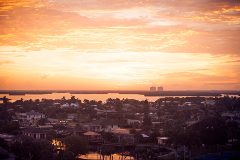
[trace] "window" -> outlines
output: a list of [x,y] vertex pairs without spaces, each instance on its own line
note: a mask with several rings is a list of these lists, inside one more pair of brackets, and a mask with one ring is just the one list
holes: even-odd
[[44,134],[40,134],[40,139],[44,139]]

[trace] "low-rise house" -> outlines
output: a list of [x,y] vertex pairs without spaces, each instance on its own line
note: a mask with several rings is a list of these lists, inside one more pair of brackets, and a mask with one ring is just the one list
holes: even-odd
[[75,103],[71,103],[69,106],[69,103],[68,103],[61,105],[61,108],[64,108],[71,107],[75,109],[79,108],[79,104]]
[[46,138],[46,132],[45,132],[42,130],[38,128],[29,128],[27,129],[26,129],[22,131],[23,135],[29,136],[33,138],[35,140],[45,140]]
[[111,132],[116,129],[119,128],[120,128],[120,124],[116,122],[111,121],[107,119],[101,119],[99,120],[93,121],[90,123],[82,125],[82,129],[86,131],[99,132],[104,130],[106,132]]
[[149,115],[152,120],[157,119],[158,119],[158,115],[156,114],[152,114],[150,113]]
[[35,120],[40,120],[41,118],[45,118],[45,114],[37,112],[36,113],[33,109],[32,111],[24,113],[20,113],[18,114],[18,118],[20,121],[21,119],[23,123],[34,123]]
[[136,141],[135,136],[134,138],[134,134],[130,134],[130,131],[127,129],[123,129],[119,128],[117,129],[116,129],[112,132],[114,133],[113,137],[115,137],[118,141],[119,143],[122,139],[126,139],[128,142],[129,143],[135,143]]
[[158,141],[158,144],[162,145],[166,145],[167,141],[169,138],[170,137],[157,137]]
[[132,109],[133,108],[135,108],[135,106],[130,104],[123,104],[123,108],[121,108],[125,111],[128,111]]
[[194,121],[199,121],[206,117],[204,113],[199,113],[195,114],[192,114],[191,116],[191,120]]
[[205,105],[214,106],[215,104],[215,100],[205,100],[204,103]]
[[149,107],[150,112],[155,113],[159,112],[158,111],[158,109],[154,107]]
[[141,123],[139,120],[129,119],[128,118],[127,123],[130,125],[136,123],[142,124]]
[[67,119],[73,120],[71,119],[77,118],[77,117],[76,113],[68,113],[67,115]]
[[160,128],[161,124],[164,124],[161,122],[152,122],[152,128]]
[[118,111],[112,110],[101,110],[97,108],[95,108],[93,109],[97,111],[97,114],[107,114],[116,113]]
[[102,142],[102,138],[101,134],[95,133],[97,132],[90,132],[92,131],[84,133],[83,132],[83,137],[85,137],[88,142]]

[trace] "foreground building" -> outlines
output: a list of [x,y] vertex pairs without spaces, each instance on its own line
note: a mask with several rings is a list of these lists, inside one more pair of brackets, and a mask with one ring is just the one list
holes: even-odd
[[32,111],[24,113],[19,113],[18,115],[18,119],[22,121],[24,123],[33,123],[37,120],[40,120],[41,118],[45,118],[45,114],[37,112],[36,113],[33,109]]
[[45,132],[42,130],[38,128],[29,128],[27,129],[26,129],[22,131],[23,135],[29,136],[33,138],[35,140],[45,140],[46,138],[46,132]]
[[116,122],[111,121],[107,119],[102,119],[94,121],[93,121],[90,123],[82,125],[82,129],[85,131],[100,132],[100,131],[111,132],[116,129],[119,128],[120,128],[120,124]]

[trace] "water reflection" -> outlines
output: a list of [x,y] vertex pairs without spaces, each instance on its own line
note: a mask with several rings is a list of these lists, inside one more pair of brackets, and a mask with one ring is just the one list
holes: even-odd
[[[87,159],[96,160],[100,160],[100,154],[96,152],[89,152],[89,154],[85,156],[86,155],[78,156],[78,158]],[[111,159],[110,158],[110,156],[104,156],[104,160],[116,160],[122,160],[122,155],[118,154],[112,154],[111,157]],[[135,158],[131,156],[123,156],[123,160],[128,160],[132,159],[132,160]],[[103,156],[101,156],[101,160],[103,160]]]
[[[56,100],[54,99],[59,99],[63,98],[63,95],[66,99],[70,99],[72,97],[70,96],[75,96],[75,98],[77,98],[83,101],[84,99],[93,100],[99,101],[106,102],[106,99],[110,98],[115,99],[115,98],[124,99],[128,98],[129,99],[135,99],[140,101],[148,99],[147,100],[150,102],[154,102],[158,99],[161,98],[170,97],[168,96],[147,96],[136,94],[121,94],[117,93],[99,94],[79,94],[61,93],[54,93],[50,94],[34,94],[18,95],[0,94],[0,97],[2,97],[6,96],[7,98],[11,99],[10,102],[14,102],[17,100],[21,100],[19,99],[23,98],[23,100],[30,100],[30,99],[34,100],[39,99],[39,100],[44,99],[51,99]],[[196,97],[194,96],[172,96],[175,97]],[[239,97],[240,96],[234,95],[229,95],[230,97],[233,96]],[[211,97],[213,96],[203,96],[207,98]],[[222,97],[224,96],[223,94]]]
[[79,94],[61,93],[53,93],[51,94],[32,94],[18,95],[0,94],[0,97],[4,97],[5,96],[10,99],[11,99],[10,102],[14,102],[17,100],[21,100],[19,99],[23,98],[23,100],[27,100],[31,99],[33,100],[40,99],[38,100],[45,99],[59,99],[63,98],[63,96],[67,99],[71,99],[71,96],[75,96],[75,98],[77,98],[83,101],[84,99],[93,100],[99,101],[106,102],[106,99],[110,98],[115,99],[115,98],[124,99],[128,98],[129,99],[144,100],[148,99],[148,101],[153,102],[160,98],[163,98],[163,96],[152,96],[154,97],[149,96],[145,97],[147,96],[136,94],[120,94],[116,93],[102,94]]

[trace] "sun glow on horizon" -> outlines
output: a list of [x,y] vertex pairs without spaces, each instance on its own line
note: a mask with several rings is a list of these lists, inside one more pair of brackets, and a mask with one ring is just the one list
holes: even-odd
[[239,10],[240,2],[236,1],[223,1],[216,3],[212,0],[201,3],[197,1],[187,2],[183,0],[173,3],[164,0],[160,2],[153,0],[140,3],[136,0],[130,1],[121,0],[107,1],[74,1],[65,1],[61,0],[51,1],[46,0],[22,1],[1,1],[0,13],[1,17],[0,46],[0,90],[13,89],[94,89],[148,90],[151,85],[161,85],[167,90],[214,89],[240,90],[240,73],[239,69],[240,61],[240,48],[239,44],[240,22]]

